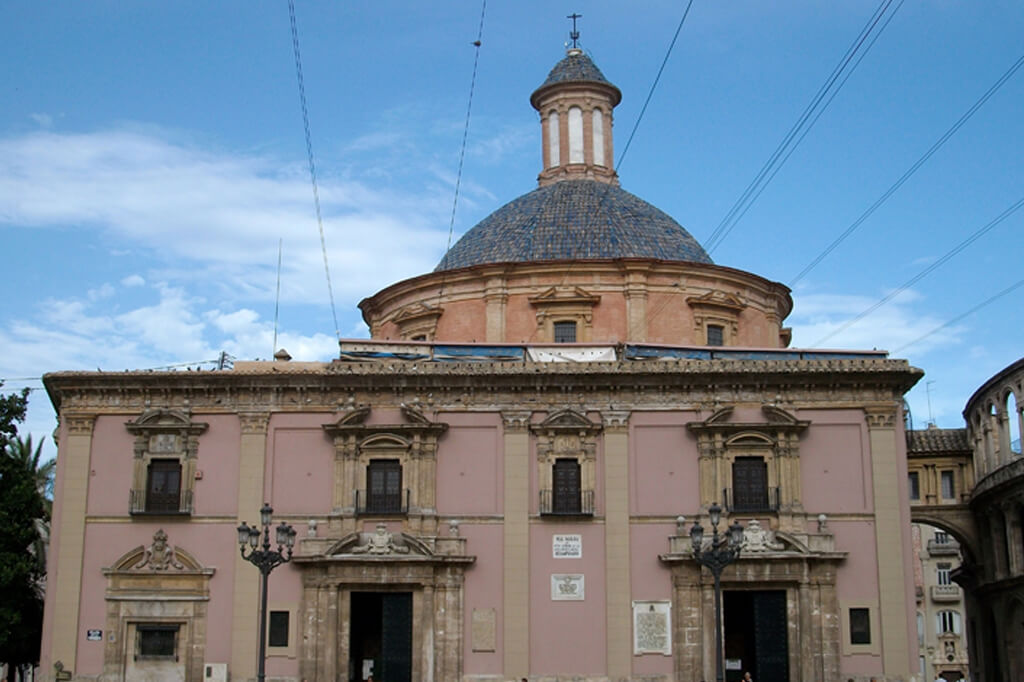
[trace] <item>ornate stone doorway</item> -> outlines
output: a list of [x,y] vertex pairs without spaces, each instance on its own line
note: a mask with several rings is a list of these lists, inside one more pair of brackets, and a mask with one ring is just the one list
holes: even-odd
[[412,682],[412,592],[351,592],[350,627],[350,659],[348,681],[353,682],[364,682],[372,677],[375,682]]
[[734,663],[726,672],[726,682],[737,682],[742,679],[743,673],[749,671],[755,680],[771,680],[775,682],[789,682],[788,641],[788,625],[786,605],[787,594],[785,590],[726,590],[723,595],[724,649],[726,660]]
[[457,525],[451,528],[447,537],[417,537],[404,532],[392,533],[379,523],[375,532],[354,532],[340,539],[306,537],[293,561],[302,570],[303,592],[300,621],[303,625],[300,676],[308,682],[364,681],[372,669],[374,682],[438,682],[462,678],[463,600],[464,573],[476,558],[465,554],[465,538],[459,537]]

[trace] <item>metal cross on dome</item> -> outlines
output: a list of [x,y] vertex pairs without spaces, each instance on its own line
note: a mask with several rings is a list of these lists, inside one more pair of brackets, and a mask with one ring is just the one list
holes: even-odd
[[573,23],[573,28],[570,33],[570,37],[572,41],[572,49],[578,49],[577,41],[578,41],[580,35],[577,29],[576,20],[584,16],[574,12],[573,14],[567,16],[567,18],[571,19]]

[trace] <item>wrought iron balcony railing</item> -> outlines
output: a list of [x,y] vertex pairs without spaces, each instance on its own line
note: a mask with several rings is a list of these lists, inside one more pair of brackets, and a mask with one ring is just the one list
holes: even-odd
[[539,511],[541,515],[562,516],[594,516],[594,490],[581,490],[574,494],[566,494],[550,490],[540,490]]
[[727,488],[723,490],[724,507],[730,512],[773,512],[779,510],[779,487],[771,487],[758,490],[743,490],[738,493],[735,488]]
[[172,493],[156,493],[151,491],[130,489],[129,510],[131,515],[190,515],[193,511],[193,500],[192,491],[188,490]]
[[356,515],[403,515],[408,513],[409,508],[410,492],[408,488],[394,493],[373,493],[363,490],[354,491]]

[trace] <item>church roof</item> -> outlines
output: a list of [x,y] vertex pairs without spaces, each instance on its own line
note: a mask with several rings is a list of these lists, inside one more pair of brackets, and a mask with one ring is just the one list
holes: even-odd
[[554,260],[640,258],[711,263],[711,258],[693,237],[671,217],[647,202],[614,185],[590,180],[565,180],[538,188],[504,205],[470,230],[448,251],[434,271],[441,271],[490,263],[549,261]]
[[970,450],[965,428],[942,428],[930,427],[923,430],[913,430],[909,432],[910,437],[909,450],[913,454],[965,452]]
[[537,95],[552,85],[563,83],[580,82],[600,83],[614,91],[613,106],[618,104],[621,99],[621,94],[617,87],[608,80],[588,55],[578,49],[571,49],[564,58],[553,67],[544,83],[536,89],[531,98],[531,102],[536,106]]

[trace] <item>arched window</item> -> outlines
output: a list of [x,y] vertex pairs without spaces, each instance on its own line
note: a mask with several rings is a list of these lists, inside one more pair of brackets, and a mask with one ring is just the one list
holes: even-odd
[[583,122],[582,110],[577,107],[571,107],[568,112],[569,157],[569,163],[584,163]]
[[1009,434],[1009,444],[1011,452],[1016,456],[1020,456],[1022,452],[1021,433],[1021,416],[1020,407],[1017,403],[1016,397],[1012,392],[1008,392],[1005,403],[1005,413],[1007,417]]
[[592,110],[593,150],[593,164],[601,166],[605,166],[604,146],[603,123],[603,112],[599,109]]
[[960,613],[950,610],[938,611],[936,615],[937,632],[944,634],[961,634]]
[[557,167],[560,163],[560,144],[559,121],[559,115],[557,111],[551,111],[548,116],[548,167]]

